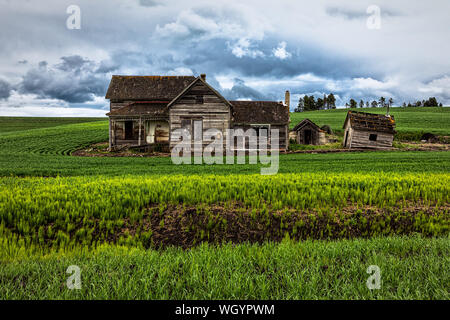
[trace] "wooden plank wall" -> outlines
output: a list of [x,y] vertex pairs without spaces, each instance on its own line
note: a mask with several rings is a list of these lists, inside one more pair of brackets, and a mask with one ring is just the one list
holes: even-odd
[[[372,131],[366,131],[351,129],[349,132],[349,144],[350,148],[365,148],[380,149],[384,149],[391,148],[392,146],[394,135],[389,133],[380,132]],[[370,141],[369,137],[372,133],[377,135],[377,141]]]
[[311,139],[310,144],[313,145],[319,145],[319,132],[316,128],[309,124],[307,124],[299,130],[297,132],[297,143],[302,145],[305,144],[305,132],[306,130],[310,130],[311,132]]
[[[288,136],[289,134],[288,125],[274,124],[270,124],[270,130],[277,129],[278,129],[279,133],[278,143],[279,145],[279,150],[286,150],[288,146]],[[235,124],[237,125],[233,125],[233,129],[240,129],[244,130],[244,132],[253,127],[251,124],[247,124],[243,125]],[[271,148],[271,144],[275,142],[276,142],[274,138],[270,137],[268,148]],[[249,146],[249,142],[247,138],[246,140],[246,148],[250,147]],[[235,143],[235,147],[237,147],[236,141]]]
[[110,111],[113,111],[121,108],[133,102],[135,102],[131,100],[126,100],[128,101],[111,101],[110,104]]
[[[198,82],[188,91],[174,104],[170,108],[169,114],[170,132],[171,132],[170,143],[171,149],[176,143],[180,141],[180,135],[174,134],[174,130],[182,128],[182,121],[185,126],[187,120],[202,120],[203,131],[213,128],[220,130],[224,135],[224,144],[226,138],[225,134],[226,134],[225,130],[230,127],[230,119],[231,115],[229,106],[225,103],[212,91],[201,82]],[[202,145],[206,146],[211,143],[213,139],[208,140],[204,140]],[[204,103],[198,103],[198,97],[202,97]]]

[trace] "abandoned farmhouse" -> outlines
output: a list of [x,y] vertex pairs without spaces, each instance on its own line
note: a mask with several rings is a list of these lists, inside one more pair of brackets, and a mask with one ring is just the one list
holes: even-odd
[[[203,147],[209,145],[214,139],[205,139],[203,134],[209,129],[216,129],[220,131],[225,145],[227,129],[241,129],[245,131],[251,127],[258,136],[259,129],[267,129],[269,146],[274,143],[277,138],[269,136],[272,129],[278,130],[278,147],[280,151],[287,151],[290,139],[298,144],[307,145],[321,145],[335,141],[330,138],[329,126],[319,127],[309,119],[305,119],[296,125],[291,132],[289,131],[290,115],[289,107],[290,95],[286,90],[285,102],[265,101],[229,101],[206,82],[206,74],[198,77],[186,76],[113,76],[105,98],[110,100],[109,125],[109,149],[113,150],[123,147],[140,147],[150,150],[156,147],[170,150],[182,139],[175,129],[184,129],[188,131],[192,140],[197,139],[199,134],[203,139]],[[343,144],[344,148],[353,149],[365,148],[376,149],[391,149],[395,131],[395,121],[392,116],[349,111],[345,120],[343,128],[345,130]],[[233,146],[239,145],[235,141]]]
[[[227,129],[241,129],[246,130],[250,128],[258,129],[263,128],[268,130],[279,129],[279,148],[282,152],[288,148],[290,115],[288,103],[269,101],[229,101],[207,83],[205,74],[198,77],[188,76],[113,76],[105,98],[110,100],[109,125],[109,146],[111,150],[123,145],[149,147],[156,145],[162,145],[172,149],[180,140],[180,136],[171,133],[176,129],[184,128],[190,133],[192,138],[194,133],[194,122],[200,123],[203,132],[212,128],[217,129],[224,133],[224,142]],[[203,141],[205,146],[211,143],[212,139]],[[269,144],[274,141],[269,135]]]

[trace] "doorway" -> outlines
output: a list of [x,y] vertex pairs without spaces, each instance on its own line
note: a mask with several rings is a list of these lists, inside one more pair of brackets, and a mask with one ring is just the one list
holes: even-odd
[[125,140],[132,140],[133,138],[133,121],[125,121]]
[[310,130],[305,130],[304,133],[304,144],[309,145],[311,144],[312,140],[312,131]]
[[348,133],[348,129],[345,134],[344,145],[344,147],[347,147]]

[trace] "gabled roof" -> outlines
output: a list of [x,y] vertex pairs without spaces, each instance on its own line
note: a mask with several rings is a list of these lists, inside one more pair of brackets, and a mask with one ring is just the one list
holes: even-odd
[[117,100],[164,100],[171,101],[190,84],[196,79],[194,76],[127,76],[113,75],[106,95],[106,99]]
[[167,102],[161,101],[142,101],[138,102],[134,102],[127,105],[121,108],[112,111],[106,114],[108,116],[150,116],[158,118],[168,118],[169,115],[167,106]]
[[348,121],[350,121],[350,125],[354,130],[374,131],[390,133],[395,134],[395,120],[393,116],[387,116],[379,114],[363,113],[364,112],[349,111],[345,120],[343,129]]
[[308,119],[304,119],[293,128],[293,131],[297,131],[301,129],[305,126],[309,124],[309,125],[313,126],[316,130],[321,131],[321,128],[316,125],[315,123]]
[[168,105],[169,109],[171,105],[172,105],[177,101],[190,89],[198,82],[200,81],[201,82],[209,89],[220,99],[226,104],[232,107],[232,106],[229,101],[222,96],[219,92],[212,87],[204,80],[203,80],[201,76],[199,76],[187,86],[175,97],[173,99]]
[[234,123],[268,124],[273,123],[287,124],[290,120],[288,107],[282,103],[273,101],[230,101],[233,107],[233,113]]

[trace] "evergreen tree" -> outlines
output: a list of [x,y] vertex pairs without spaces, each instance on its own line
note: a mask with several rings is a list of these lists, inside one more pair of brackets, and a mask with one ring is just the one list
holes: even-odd
[[426,107],[437,107],[439,105],[435,97],[430,97],[428,100],[423,103],[423,106]]
[[312,111],[316,110],[316,104],[314,96],[309,96],[305,95],[304,100],[304,110],[307,111]]
[[294,111],[295,112],[303,112],[304,110],[304,101],[303,97],[300,97],[299,100],[298,104]]
[[324,108],[324,100],[322,98],[318,98],[315,106],[316,108],[314,109],[319,110],[325,109]]
[[336,105],[335,104],[336,100],[333,94],[334,93],[330,93],[327,98],[327,108],[330,109],[336,109]]

